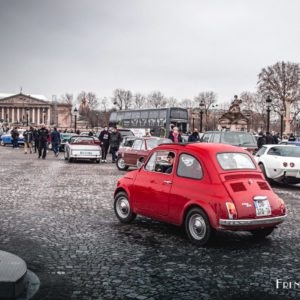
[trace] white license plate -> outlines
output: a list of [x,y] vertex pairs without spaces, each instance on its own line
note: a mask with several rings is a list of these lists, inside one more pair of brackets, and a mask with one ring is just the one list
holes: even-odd
[[80,152],[80,155],[92,155],[94,153],[90,152]]
[[260,200],[258,201],[254,201],[254,203],[256,210],[256,216],[266,216],[271,215],[271,208],[268,200]]

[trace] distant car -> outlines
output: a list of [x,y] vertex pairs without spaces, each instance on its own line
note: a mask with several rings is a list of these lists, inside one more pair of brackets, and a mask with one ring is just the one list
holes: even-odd
[[171,144],[161,145],[152,150],[143,166],[139,169],[128,173],[118,181],[114,196],[114,208],[117,218],[123,223],[131,223],[138,214],[184,227],[188,240],[197,245],[205,245],[213,235],[216,229],[227,230],[249,231],[257,237],[262,238],[270,234],[278,224],[282,223],[286,216],[286,209],[283,201],[274,193],[264,177],[259,167],[249,152],[241,148],[228,145],[199,143],[192,143],[188,144]]
[[220,143],[227,144],[240,147],[248,151],[252,154],[256,153],[258,149],[256,140],[252,133],[248,132],[240,131],[208,131],[203,134],[203,135],[200,140],[200,142],[211,143]]
[[264,175],[267,180],[291,184],[295,184],[300,183],[300,148],[293,145],[276,145],[263,145],[255,155],[255,159],[260,167]]
[[70,141],[71,137],[76,135],[76,133],[60,133],[61,142],[59,146],[59,151],[64,151],[65,145],[67,143]]
[[[139,168],[151,150],[161,144],[168,143],[172,143],[172,141],[168,139],[164,138],[150,137],[139,138],[129,139],[129,137],[125,140],[125,145],[123,142],[123,147],[120,147],[119,152],[118,150],[116,165],[119,170],[126,170],[130,167],[135,167]],[[133,146],[125,146],[128,142]]]
[[101,149],[99,145],[95,142],[95,138],[94,137],[82,136],[74,136],[70,139],[69,143],[65,144],[65,149],[64,158],[70,162],[74,161],[75,160],[83,160],[81,159],[94,161],[100,164],[101,153]]
[[122,138],[126,136],[135,136],[135,135],[132,130],[128,129],[121,128],[123,129],[118,129],[118,132],[121,134]]
[[[6,146],[8,144],[12,144],[11,130],[9,130],[8,133],[5,134],[1,136],[1,146]],[[24,137],[23,135],[25,131],[25,129],[19,129],[18,132],[19,130],[19,135],[18,144],[24,145]]]
[[281,145],[293,145],[300,146],[300,141],[283,141],[285,142],[280,142]]

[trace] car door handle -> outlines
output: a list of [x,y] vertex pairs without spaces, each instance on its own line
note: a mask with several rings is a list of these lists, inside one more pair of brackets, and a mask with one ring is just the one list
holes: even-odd
[[164,181],[164,183],[171,184],[172,184],[172,181]]

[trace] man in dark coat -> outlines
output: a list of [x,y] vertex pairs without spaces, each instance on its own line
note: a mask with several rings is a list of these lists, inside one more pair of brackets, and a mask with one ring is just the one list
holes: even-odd
[[27,150],[29,147],[30,153],[31,155],[32,153],[32,144],[31,146],[33,136],[32,131],[32,127],[28,127],[24,133],[23,132],[24,140],[24,154],[27,154]]
[[35,127],[32,132],[33,139],[34,143],[34,152],[36,153],[38,149],[38,131]]
[[109,141],[110,147],[112,154],[112,162],[115,162],[116,160],[116,152],[118,151],[120,144],[122,140],[122,136],[121,135],[114,126],[110,135]]
[[[42,157],[41,156],[41,154],[43,159],[47,158],[46,157],[47,149],[47,143],[49,136],[49,132],[47,128],[45,128],[45,124],[42,124],[40,129],[38,131],[38,138],[39,146],[38,151],[39,149],[39,154],[38,158]],[[43,156],[42,153],[42,148],[43,150]]]
[[200,139],[198,131],[197,127],[196,129],[195,127],[193,133],[189,136],[188,141],[189,142],[198,142]]
[[266,132],[266,138],[265,136],[266,140],[266,144],[275,144],[275,142],[273,136],[269,133],[271,132]]
[[11,133],[13,148],[19,148],[18,142],[19,136],[19,132],[17,127],[15,127],[11,132]]
[[107,162],[106,158],[108,151],[110,138],[110,134],[108,130],[108,126],[105,126],[104,130],[100,132],[99,138],[102,151],[102,162]]
[[259,133],[259,137],[257,141],[257,146],[259,150],[265,143],[266,145],[266,138],[262,131],[260,132]]
[[51,132],[51,136],[52,150],[54,151],[54,155],[57,157],[59,153],[59,146],[61,141],[60,134],[57,130],[57,129],[55,126],[54,129],[52,133]]
[[296,141],[296,139],[294,135],[292,134],[294,133],[291,133],[289,138],[288,141]]

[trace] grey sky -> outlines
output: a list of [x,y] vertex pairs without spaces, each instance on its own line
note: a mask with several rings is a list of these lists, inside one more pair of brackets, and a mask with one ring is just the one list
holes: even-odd
[[0,0],[0,93],[17,93],[21,85],[25,94],[43,94],[50,99],[53,94],[59,96],[65,92],[78,93],[83,90],[95,92],[99,96],[111,97],[113,89],[118,88],[130,89],[134,92],[148,93],[154,90],[159,90],[168,97],[185,98],[192,98],[200,92],[211,90],[217,93],[219,102],[232,100],[234,94],[240,94],[243,90],[255,91],[258,74],[262,68],[280,61],[300,62],[300,17],[300,1],[228,0],[217,1],[135,0],[72,0]]

